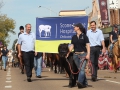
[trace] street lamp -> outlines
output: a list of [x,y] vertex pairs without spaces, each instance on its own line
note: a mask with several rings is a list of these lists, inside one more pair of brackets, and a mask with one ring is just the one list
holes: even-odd
[[51,12],[56,13],[54,14],[58,14],[54,11],[50,9],[52,8],[49,8],[42,6],[37,7],[40,8],[42,7],[50,11],[50,15],[51,17]]

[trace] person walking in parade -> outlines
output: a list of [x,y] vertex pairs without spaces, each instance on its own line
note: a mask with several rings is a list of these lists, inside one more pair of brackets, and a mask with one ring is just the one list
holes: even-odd
[[26,73],[28,83],[29,82],[31,82],[32,72],[32,71],[34,64],[34,55],[35,57],[34,53],[35,41],[35,37],[34,33],[31,32],[31,24],[27,24],[25,25],[25,29],[26,29],[24,33],[20,34],[19,38],[18,39],[18,52],[19,50],[18,55],[19,59],[21,56],[21,54],[24,62]]
[[90,45],[90,58],[93,68],[93,73],[91,77],[92,82],[93,81],[96,81],[97,80],[97,76],[98,64],[98,58],[100,53],[101,47],[101,43],[102,45],[102,53],[105,53],[106,50],[105,49],[104,37],[102,31],[100,29],[96,28],[96,22],[95,21],[91,21],[90,23],[91,29],[87,31],[87,35],[89,39]]
[[7,62],[8,58],[8,53],[9,51],[6,46],[4,46],[2,52],[1,50],[2,59],[3,63],[4,71],[6,71]]
[[37,78],[41,78],[42,66],[42,60],[45,60],[45,53],[37,52],[35,52],[34,65],[36,76]]
[[[73,57],[75,63],[78,68],[79,69],[81,70],[80,71],[78,77],[78,83],[77,81],[78,88],[85,88],[88,84],[85,73],[85,70],[87,59],[91,58],[90,57],[90,47],[88,37],[87,38],[85,31],[86,33],[85,29],[81,23],[76,23],[78,24],[74,24],[74,30],[76,33],[77,34],[73,36],[71,41],[71,45],[69,47],[70,53],[74,48],[74,52]],[[81,69],[80,66],[82,62],[83,62],[83,65],[82,63]],[[83,61],[84,60],[84,62]]]
[[12,66],[13,56],[13,51],[11,50],[9,50],[8,55],[8,67],[11,67]]

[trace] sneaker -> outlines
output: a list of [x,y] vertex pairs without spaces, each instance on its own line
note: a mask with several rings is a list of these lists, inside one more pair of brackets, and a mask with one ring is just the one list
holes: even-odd
[[28,77],[27,80],[28,82],[32,82],[30,77]]
[[42,78],[40,74],[39,76],[35,76],[38,78]]
[[93,77],[90,79],[94,82],[97,81],[97,78]]
[[85,87],[92,87],[92,85],[85,85]]
[[24,70],[21,70],[21,74],[24,74]]
[[86,86],[79,82],[77,82],[78,89],[79,88],[85,88]]

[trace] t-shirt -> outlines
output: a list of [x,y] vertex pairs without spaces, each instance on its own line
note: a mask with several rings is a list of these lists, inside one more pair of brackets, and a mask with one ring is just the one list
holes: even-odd
[[8,49],[4,50],[3,48],[2,52],[2,56],[7,56],[8,52],[9,52]]
[[40,58],[43,54],[44,53],[38,52],[37,55],[36,57],[35,55],[36,59]]
[[118,35],[120,35],[120,31],[117,32],[117,33],[114,31],[111,32],[112,38],[114,40],[118,39]]
[[75,45],[74,46],[74,52],[87,52],[86,45],[86,43],[89,43],[88,37],[84,34],[83,33],[79,35],[79,37],[78,39],[77,35],[75,35],[72,37],[71,44]]

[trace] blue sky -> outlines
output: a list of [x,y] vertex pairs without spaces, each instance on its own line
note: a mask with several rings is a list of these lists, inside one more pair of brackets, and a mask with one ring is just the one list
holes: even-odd
[[[4,5],[1,9],[0,12],[3,14],[7,14],[8,17],[14,19],[16,22],[16,27],[15,29],[16,35],[10,34],[10,42],[8,48],[10,49],[12,46],[13,41],[16,39],[19,31],[19,26],[23,25],[24,27],[26,23],[28,23],[32,24],[32,31],[35,32],[36,21],[36,17],[50,17],[50,11],[47,9],[45,8],[52,8],[50,9],[54,11],[54,12],[51,12],[51,17],[55,17],[59,15],[59,11],[62,10],[82,10],[89,6],[90,7],[86,10],[88,14],[91,10],[92,6],[92,0],[0,0],[1,1],[3,1]],[[38,8],[38,6],[43,6],[40,8]],[[55,11],[56,13],[54,13]]]

